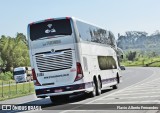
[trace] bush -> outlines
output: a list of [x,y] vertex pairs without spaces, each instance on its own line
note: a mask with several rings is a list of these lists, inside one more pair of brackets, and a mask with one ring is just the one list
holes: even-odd
[[0,80],[9,80],[13,79],[13,74],[10,72],[6,72],[4,73],[0,73]]

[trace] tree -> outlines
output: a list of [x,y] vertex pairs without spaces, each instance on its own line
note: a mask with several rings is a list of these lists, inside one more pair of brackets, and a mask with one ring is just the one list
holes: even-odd
[[135,61],[134,60],[136,57],[137,52],[135,51],[133,52],[132,51],[128,52],[128,54],[126,56],[127,59],[131,61]]
[[0,55],[1,55],[0,57],[2,61],[0,61],[2,63],[1,65],[6,68],[6,71],[10,71],[11,67],[25,66],[29,66],[30,65],[29,61],[29,57],[27,43],[26,36],[21,33],[17,33],[17,36],[15,38],[7,37],[3,35],[1,36],[0,43]]

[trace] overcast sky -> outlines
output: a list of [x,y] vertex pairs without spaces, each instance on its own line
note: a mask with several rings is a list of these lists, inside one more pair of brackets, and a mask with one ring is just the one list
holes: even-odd
[[12,36],[10,37],[15,37],[16,33],[18,32],[22,33],[27,34],[27,24],[35,21],[50,18],[58,17],[73,16],[80,19],[84,20],[107,29],[108,30],[110,30],[115,34],[116,38],[118,33],[123,34],[127,31],[145,31],[150,34],[156,31],[156,30],[160,30],[160,0],[0,0],[0,36],[3,35]]

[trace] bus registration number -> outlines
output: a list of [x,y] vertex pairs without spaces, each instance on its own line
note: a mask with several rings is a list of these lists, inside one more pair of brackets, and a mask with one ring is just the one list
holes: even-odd
[[54,92],[56,93],[63,92],[63,90],[61,89],[56,89]]

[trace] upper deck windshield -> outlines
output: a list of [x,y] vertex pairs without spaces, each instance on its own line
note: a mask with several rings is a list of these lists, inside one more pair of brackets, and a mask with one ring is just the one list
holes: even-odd
[[61,36],[67,35],[71,35],[72,33],[71,25],[70,23],[70,19],[62,19],[58,20],[53,20],[45,21],[40,23],[32,24],[30,26],[30,39],[33,41],[34,40],[48,38],[46,37],[51,37],[55,38]]

